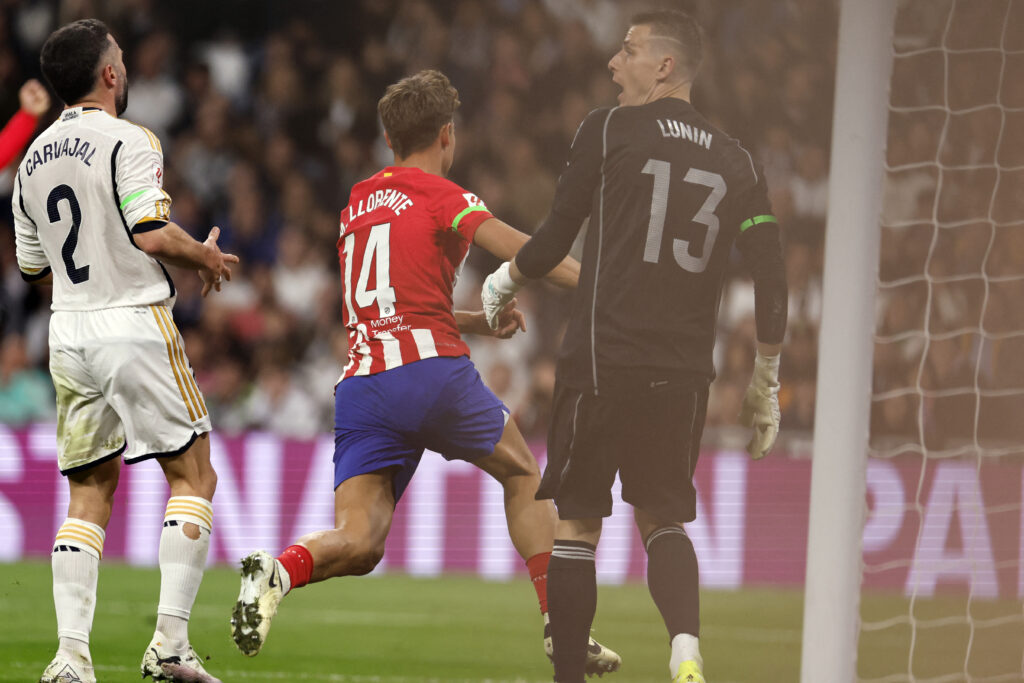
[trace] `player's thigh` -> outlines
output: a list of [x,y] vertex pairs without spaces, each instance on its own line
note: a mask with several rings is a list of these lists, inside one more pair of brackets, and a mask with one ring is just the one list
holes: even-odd
[[57,311],[51,318],[49,339],[50,351],[50,372],[55,389],[57,412],[57,448],[59,469],[65,476],[84,471],[121,455],[126,445],[124,430],[120,418],[103,393],[102,370],[93,366],[86,351],[93,343],[90,313]]
[[616,430],[619,417],[615,412],[615,406],[603,398],[559,383],[555,390],[552,424],[549,430],[547,463],[537,497],[553,498],[561,520],[578,520],[607,517],[611,514],[612,506],[611,488],[614,480],[620,454]]
[[128,464],[155,457],[176,457],[189,450],[200,435],[210,431],[211,425],[205,402],[184,349],[184,344],[167,307],[154,305],[113,309],[97,312],[97,336],[103,340],[89,353],[92,363],[104,377],[103,394],[124,423],[128,446],[124,458]]
[[477,466],[500,482],[505,482],[513,477],[522,476],[540,477],[540,472],[538,464],[514,420],[510,419],[505,425],[501,437],[490,455],[472,460],[473,464]]
[[692,479],[699,458],[701,438],[705,419],[708,393],[705,384],[694,387],[671,387],[639,397],[623,408],[629,429],[628,439],[632,447],[632,454],[620,462],[623,500],[648,514],[651,519],[666,523],[693,521],[696,515],[696,494]]
[[423,447],[408,435],[413,429],[402,423],[412,415],[423,412],[422,400],[403,392],[402,372],[386,371],[377,375],[347,378],[335,387],[335,415],[334,488],[341,489],[350,479],[387,471],[391,496],[397,501],[411,480],[422,455]]
[[440,387],[434,406],[425,416],[419,432],[426,447],[439,453],[448,460],[458,459],[474,462],[497,453],[499,462],[493,464],[496,469],[502,465],[513,470],[528,467],[527,459],[532,459],[518,430],[511,422],[509,410],[483,382],[477,370],[466,356],[447,359],[431,359],[428,363],[437,360],[436,366],[442,373],[435,378]]

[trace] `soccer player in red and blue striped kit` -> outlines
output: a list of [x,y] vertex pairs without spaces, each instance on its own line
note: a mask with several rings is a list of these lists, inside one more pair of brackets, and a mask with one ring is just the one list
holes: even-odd
[[[378,107],[395,163],[355,186],[340,219],[339,253],[345,322],[349,331],[349,360],[336,387],[335,462],[335,528],[304,536],[277,557],[258,550],[242,560],[241,592],[232,616],[234,642],[245,655],[259,653],[282,597],[295,588],[332,577],[368,574],[382,558],[395,507],[427,448],[447,458],[470,461],[503,485],[507,522],[513,545],[524,559],[537,592],[545,622],[545,650],[552,653],[547,624],[546,578],[556,519],[553,503],[534,499],[540,480],[539,467],[505,406],[482,382],[460,333],[492,334],[506,339],[526,325],[512,303],[503,311],[497,330],[492,331],[482,313],[453,312],[453,285],[472,242],[502,259],[512,258],[528,237],[494,217],[479,198],[446,178],[455,150],[454,112],[459,103],[457,91],[440,71],[423,71],[389,86]],[[602,674],[619,668],[620,656],[590,639],[587,671]],[[566,257],[551,273],[549,280],[564,287],[576,287],[580,264]]]

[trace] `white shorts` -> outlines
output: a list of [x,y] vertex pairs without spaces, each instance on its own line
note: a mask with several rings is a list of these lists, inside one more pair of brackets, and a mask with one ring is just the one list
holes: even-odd
[[210,418],[168,306],[154,305],[85,311],[54,311],[49,328],[50,369],[56,392],[58,417],[57,444],[59,470],[65,475],[122,454],[127,464],[154,457],[178,455],[186,450],[198,436],[211,430]]

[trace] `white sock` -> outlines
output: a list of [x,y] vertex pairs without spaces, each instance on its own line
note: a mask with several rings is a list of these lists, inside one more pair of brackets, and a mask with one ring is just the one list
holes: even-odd
[[99,561],[102,555],[105,532],[102,527],[86,521],[69,517],[65,519],[55,538],[51,559],[54,601],[58,627],[59,649],[90,664],[89,639],[95,608]]
[[[188,643],[188,623],[190,612],[202,580],[209,548],[212,525],[212,504],[203,498],[187,496],[174,496],[168,501],[159,548],[159,564],[161,572],[161,582],[156,631],[166,637],[170,646],[177,650],[183,649]],[[198,537],[193,539],[186,533],[187,525],[198,527]]]
[[671,647],[670,670],[670,676],[674,676],[678,673],[679,667],[684,661],[694,660],[702,670],[703,664],[699,649],[699,639],[693,635],[687,634],[678,634],[672,640]]

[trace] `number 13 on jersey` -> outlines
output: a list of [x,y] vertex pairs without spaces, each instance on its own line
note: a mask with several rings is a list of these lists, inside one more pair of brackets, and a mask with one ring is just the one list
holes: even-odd
[[[358,317],[353,302],[353,290],[355,305],[364,309],[376,301],[380,318],[395,315],[395,292],[390,281],[390,222],[371,226],[366,242],[361,248],[357,247],[357,236],[354,232],[347,235],[344,240],[345,265],[344,282],[344,294],[350,325],[357,324]],[[358,280],[353,284],[353,270],[357,249],[360,255]],[[368,289],[372,265],[375,272],[374,289]]]

